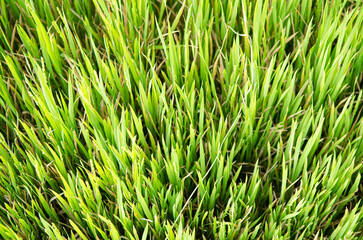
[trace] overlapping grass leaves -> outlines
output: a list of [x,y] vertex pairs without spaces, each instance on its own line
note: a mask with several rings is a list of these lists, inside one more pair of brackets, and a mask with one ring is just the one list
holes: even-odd
[[363,218],[361,177],[363,153],[362,80],[363,54],[361,50],[363,17],[360,1],[228,1],[214,0],[155,1],[77,0],[73,1],[1,0],[0,37],[0,160],[0,201],[0,235],[5,239],[163,239],[303,239],[307,238],[358,239],[361,234]]

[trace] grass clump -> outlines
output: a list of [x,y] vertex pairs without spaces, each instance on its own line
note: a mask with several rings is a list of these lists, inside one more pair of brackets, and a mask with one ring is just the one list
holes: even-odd
[[250,1],[196,0],[143,0],[72,0],[0,0],[0,234],[2,239],[113,239],[361,239],[363,228],[362,180],[363,164],[363,51],[363,13],[361,1],[333,0]]

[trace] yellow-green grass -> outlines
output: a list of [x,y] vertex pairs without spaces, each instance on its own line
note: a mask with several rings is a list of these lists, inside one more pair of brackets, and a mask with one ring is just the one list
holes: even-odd
[[363,182],[360,177],[363,172],[363,5],[361,0],[255,0],[91,0],[0,0],[0,235],[2,239],[83,239],[363,239]]

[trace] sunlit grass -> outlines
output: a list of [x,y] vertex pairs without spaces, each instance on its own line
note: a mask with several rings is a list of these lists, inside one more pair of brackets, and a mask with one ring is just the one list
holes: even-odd
[[113,239],[361,239],[363,228],[362,177],[363,169],[363,13],[361,1],[334,0],[330,1],[296,0],[287,1],[161,0],[72,0],[0,0],[0,236],[4,239]]

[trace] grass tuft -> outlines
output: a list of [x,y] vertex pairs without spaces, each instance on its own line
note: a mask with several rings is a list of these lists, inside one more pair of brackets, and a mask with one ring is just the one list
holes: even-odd
[[144,0],[72,0],[0,0],[0,235],[2,239],[49,239],[53,240],[124,239],[363,239],[363,184],[361,177],[363,170],[363,13],[361,1],[333,0],[248,1],[198,0]]

